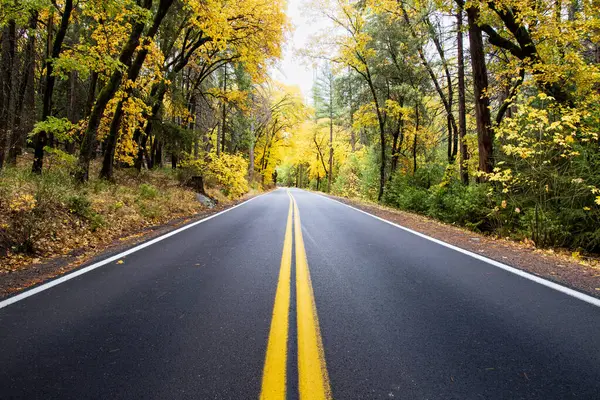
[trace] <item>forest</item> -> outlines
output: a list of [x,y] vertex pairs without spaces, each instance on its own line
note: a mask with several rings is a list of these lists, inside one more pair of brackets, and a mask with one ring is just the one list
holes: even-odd
[[278,184],[326,192],[334,195],[376,202],[497,236],[529,240],[541,247],[563,247],[591,253],[600,251],[600,142],[600,3],[596,0],[484,0],[328,0],[313,3],[309,12],[331,21],[331,27],[316,35],[300,56],[315,68],[315,87],[307,100],[298,88],[275,81],[270,75],[292,30],[283,0],[0,0],[0,254],[50,253],[100,241],[95,237],[196,212],[199,206],[194,192],[224,203]]
[[313,13],[329,20],[333,27],[317,35],[304,53],[317,67],[312,119],[302,125],[292,151],[282,163],[280,175],[284,183],[329,192],[339,196],[364,199],[427,216],[488,234],[532,242],[539,247],[562,247],[585,252],[600,252],[600,158],[598,136],[600,125],[600,5],[599,1],[563,0],[524,1],[520,0],[455,1],[387,0],[359,1],[333,0],[315,3]]

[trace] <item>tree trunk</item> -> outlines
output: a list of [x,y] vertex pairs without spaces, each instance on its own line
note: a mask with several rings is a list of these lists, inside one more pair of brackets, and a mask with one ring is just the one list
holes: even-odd
[[349,78],[349,86],[348,90],[349,96],[349,111],[350,117],[349,115],[350,126],[349,131],[350,129],[350,138],[351,152],[355,152],[356,150],[356,135],[353,127],[354,119],[353,117],[355,112],[354,105],[352,88],[352,84]]
[[329,193],[331,190],[333,171],[333,156],[334,152],[333,147],[333,117],[331,109],[330,110],[330,122],[329,126],[330,130],[329,141],[329,170],[327,186],[327,192]]
[[[147,139],[151,136],[154,122],[158,115],[165,95],[167,90],[167,86],[163,81],[161,83],[153,87],[150,96],[154,100],[150,115],[145,115],[146,125],[143,133],[138,129],[134,136],[134,140],[138,140],[136,136],[141,137],[135,164],[135,167],[140,173],[143,162],[143,157],[147,141]],[[154,160],[153,165],[157,164]]]
[[147,166],[149,170],[153,168],[156,163],[156,158],[158,141],[155,139],[151,141],[150,151],[150,155]]
[[468,167],[467,162],[469,158],[465,135],[466,137],[466,109],[465,86],[465,73],[464,60],[463,37],[462,27],[463,25],[463,10],[460,6],[456,16],[457,20],[457,46],[458,68],[458,100],[459,104],[458,117],[458,123],[460,142],[460,174],[462,183],[468,186],[469,182]]
[[482,31],[478,25],[479,11],[477,7],[469,7],[467,12],[469,27],[469,38],[475,102],[475,108],[478,136],[479,162],[479,170],[485,173],[492,173],[494,163],[493,156],[493,132],[491,124],[491,117],[489,107],[489,98],[487,94],[488,88],[488,79],[485,58]]
[[392,146],[391,165],[391,172],[389,178],[387,179],[391,181],[392,178],[397,168],[397,163],[398,159],[397,152],[397,145],[399,133],[396,130],[393,134]]
[[[51,115],[52,103],[52,98],[55,82],[55,77],[53,74],[53,61],[58,58],[62,50],[62,45],[69,25],[69,21],[73,6],[73,0],[66,0],[62,14],[60,25],[53,43],[51,57],[46,63],[46,74],[43,98],[42,116],[41,120],[44,121]],[[47,144],[49,140],[49,136],[47,132],[41,132],[36,135],[35,144],[34,159],[31,171],[38,174],[42,172],[43,164],[44,148]]]
[[84,112],[85,117],[89,116],[93,108],[96,95],[96,90],[98,79],[98,72],[93,71],[91,75],[89,85],[88,92],[88,96],[86,102],[86,106]]
[[[144,115],[144,119],[147,121],[145,130],[146,139],[141,138],[141,144],[138,150],[137,160],[135,165],[139,172],[143,163],[143,157],[146,151],[146,142],[152,131],[153,122],[156,118],[159,112],[167,89],[167,85],[166,81],[172,82],[180,71],[185,67],[196,50],[201,46],[211,40],[211,38],[200,35],[196,41],[188,47],[187,52],[182,52],[177,56],[179,60],[175,64],[171,72],[163,71],[167,77],[159,83],[155,83],[151,90],[150,98],[146,100],[146,105],[151,107],[151,115]],[[134,136],[134,141],[139,141],[142,134],[141,129],[136,129]],[[155,160],[151,164],[150,168],[157,164]]]
[[419,105],[417,101],[415,104],[415,120],[416,118],[415,126],[415,130],[414,135],[412,152],[413,154],[413,176],[417,175],[416,174],[417,166],[417,138],[419,127],[419,118],[420,120],[419,111]]
[[370,72],[369,68],[367,66],[364,76],[374,101],[375,105],[378,122],[380,140],[381,148],[380,146],[381,153],[380,174],[378,196],[378,201],[382,200],[385,184],[385,174],[386,162],[385,151],[386,153],[385,144],[385,122],[384,117],[379,104],[379,100],[377,94]]
[[[399,158],[399,152],[403,142],[404,133],[403,132],[404,124],[404,120],[401,118],[398,122],[397,129],[393,133],[392,153],[391,160],[391,173],[389,177],[390,182],[392,178],[397,169]],[[400,102],[400,106],[403,106],[404,103],[403,100]]]
[[[226,127],[226,102],[224,101],[222,105],[222,118],[221,141],[221,151],[224,152],[225,150]],[[223,93],[225,94],[227,90],[227,66],[225,63],[224,67],[223,88]]]
[[9,128],[10,122],[11,108],[13,96],[13,76],[12,74],[14,67],[16,40],[16,24],[15,20],[10,20],[4,29],[2,36],[2,53],[0,73],[1,80],[0,85],[0,169],[3,167],[6,149],[10,136]]
[[[37,26],[38,16],[38,12],[32,12],[29,20],[28,27],[30,30],[24,51],[21,78],[16,96],[16,101],[14,114],[15,118],[13,129],[8,148],[8,163],[15,165],[17,160],[17,156],[21,154],[27,132],[29,132],[34,118],[28,117],[24,118],[24,107],[28,95],[35,96],[34,87],[35,45],[35,41],[36,35],[33,33]],[[31,103],[30,99],[27,99],[28,103]]]
[[254,179],[255,156],[255,136],[254,138],[255,132],[255,122],[253,117],[251,115],[251,124],[250,128],[251,134],[251,141],[249,145],[249,157],[248,176],[248,180],[251,184]]
[[385,169],[386,165],[385,148],[385,127],[382,119],[379,123],[380,138],[381,144],[381,156],[380,171],[380,175],[378,197],[378,201],[381,201],[384,192],[385,180]]
[[[67,112],[67,117],[71,123],[77,123],[80,117],[79,114],[79,108],[77,102],[77,85],[78,75],[77,71],[71,71],[69,75],[68,105]],[[73,154],[75,150],[75,142],[74,141],[65,144],[65,148],[68,153]]]
[[158,166],[160,168],[164,167],[163,166],[163,145],[161,141],[157,140],[156,141],[156,152],[154,158],[154,163],[153,165],[154,167]]

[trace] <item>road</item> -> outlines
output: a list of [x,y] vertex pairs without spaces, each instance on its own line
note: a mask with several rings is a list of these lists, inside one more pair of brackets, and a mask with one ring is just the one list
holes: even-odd
[[452,399],[600,399],[600,307],[406,231],[324,197],[294,189],[279,189],[59,284],[9,304],[0,302],[0,399],[252,399]]

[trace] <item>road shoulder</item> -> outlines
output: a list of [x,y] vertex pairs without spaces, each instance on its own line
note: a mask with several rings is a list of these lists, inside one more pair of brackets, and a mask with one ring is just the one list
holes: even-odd
[[534,248],[533,244],[517,242],[509,239],[491,237],[473,232],[460,227],[442,223],[427,217],[398,210],[362,201],[318,193],[376,216],[420,233],[524,271],[595,297],[600,298],[600,265],[597,261],[580,260],[573,258],[568,252]]

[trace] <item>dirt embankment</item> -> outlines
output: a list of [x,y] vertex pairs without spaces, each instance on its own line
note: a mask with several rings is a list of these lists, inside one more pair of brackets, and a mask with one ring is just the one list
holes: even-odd
[[10,265],[4,259],[0,274],[0,299],[8,297],[28,288],[32,287],[74,270],[81,268],[116,254],[136,245],[145,242],[188,224],[202,219],[236,205],[258,195],[259,194],[250,194],[238,200],[218,205],[210,209],[204,207],[198,212],[187,217],[174,218],[168,222],[127,231],[118,236],[114,236],[109,239],[72,249],[65,254],[57,254],[53,256],[40,257],[33,255],[20,255],[17,260],[12,260]]

